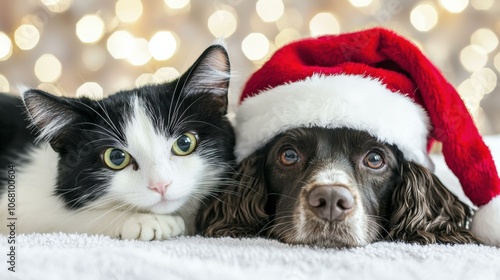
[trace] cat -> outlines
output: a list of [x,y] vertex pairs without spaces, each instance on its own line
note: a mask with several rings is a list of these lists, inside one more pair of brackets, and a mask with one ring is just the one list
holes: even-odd
[[[0,156],[0,220],[14,222],[15,233],[46,233],[53,232],[99,234],[123,239],[160,240],[183,234],[193,234],[195,227],[195,216],[203,200],[212,194],[228,177],[234,163],[234,132],[226,116],[229,79],[229,57],[223,44],[215,43],[206,49],[193,65],[177,79],[170,82],[121,91],[101,100],[93,100],[84,97],[78,98],[58,97],[37,89],[25,89],[20,100],[5,94],[0,99],[0,129],[2,134]],[[22,105],[32,126],[33,134],[27,133],[21,110]],[[11,231],[3,225],[0,233],[7,234]]]

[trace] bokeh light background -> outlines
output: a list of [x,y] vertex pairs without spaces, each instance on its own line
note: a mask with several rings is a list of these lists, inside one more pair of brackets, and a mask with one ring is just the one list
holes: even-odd
[[0,0],[0,91],[15,93],[18,82],[43,89],[57,95],[72,96],[84,95],[101,98],[119,90],[173,79],[189,67],[203,50],[219,36],[225,35],[232,64],[230,99],[233,110],[244,81],[278,48],[288,42],[304,37],[354,31],[373,26],[382,26],[393,29],[414,41],[457,88],[483,134],[500,133],[500,90],[497,83],[500,72],[500,0],[443,0],[421,1],[399,0],[344,0],[314,1],[292,0],[89,0]]

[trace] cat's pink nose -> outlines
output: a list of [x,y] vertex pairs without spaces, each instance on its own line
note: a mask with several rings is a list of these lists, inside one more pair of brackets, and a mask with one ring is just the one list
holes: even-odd
[[162,197],[165,193],[167,188],[171,183],[171,182],[162,181],[160,182],[154,183],[150,183],[149,188],[150,189],[162,195]]

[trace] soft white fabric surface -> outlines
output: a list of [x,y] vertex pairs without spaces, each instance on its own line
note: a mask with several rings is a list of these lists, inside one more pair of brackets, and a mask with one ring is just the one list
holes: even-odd
[[[483,280],[500,279],[500,248],[476,245],[434,245],[424,246],[395,243],[380,242],[361,248],[338,250],[285,245],[276,241],[261,239],[211,239],[199,237],[182,237],[160,242],[149,242],[114,240],[107,237],[70,234],[34,234],[30,235],[17,235],[16,240],[16,273],[7,270],[7,256],[9,245],[6,236],[0,236],[0,279],[39,279],[43,280],[104,279],[150,279],[154,280],[165,279],[171,280],[182,279],[240,279],[277,280],[281,279],[296,280],[346,279],[350,280],[365,279],[479,279]],[[452,173],[445,168],[442,157],[434,156],[437,175],[457,194],[463,198],[463,193]],[[485,138],[498,162],[500,158],[500,136]]]
[[[6,263],[2,261],[0,273],[0,279],[167,279],[171,280],[178,279],[287,279],[291,280],[314,279],[385,279],[500,279],[500,249],[492,247],[473,245],[448,246],[444,245],[421,246],[396,243],[377,243],[361,248],[345,250],[323,249],[287,245],[274,241],[259,239],[210,239],[198,237],[183,237],[161,242],[121,241],[99,236],[55,234],[18,235],[18,261],[15,274],[6,270]],[[1,248],[7,248],[6,240],[3,236],[0,241]]]

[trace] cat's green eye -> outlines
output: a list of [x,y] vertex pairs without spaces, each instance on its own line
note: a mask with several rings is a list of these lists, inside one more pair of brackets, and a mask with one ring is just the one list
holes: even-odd
[[182,156],[186,156],[190,154],[194,151],[197,146],[197,138],[195,134],[188,132],[180,136],[174,143],[172,147],[172,151],[175,155]]
[[121,170],[128,166],[130,163],[132,159],[130,155],[126,151],[116,148],[109,148],[107,149],[106,149],[103,155],[103,161],[106,166],[114,170]]

